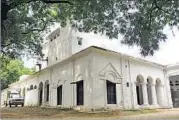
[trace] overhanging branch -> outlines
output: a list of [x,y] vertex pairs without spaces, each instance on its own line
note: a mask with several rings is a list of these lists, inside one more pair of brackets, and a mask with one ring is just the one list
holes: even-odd
[[49,20],[45,21],[45,20],[41,19],[43,22],[43,27],[42,28],[38,28],[32,29],[26,32],[21,33],[24,34],[29,34],[31,32],[35,32],[35,31],[39,32],[44,31],[47,26],[48,22],[53,22],[51,21],[47,21]]

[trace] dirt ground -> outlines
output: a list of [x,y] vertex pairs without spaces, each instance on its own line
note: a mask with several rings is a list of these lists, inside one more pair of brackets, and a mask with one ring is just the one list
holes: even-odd
[[69,109],[48,108],[39,107],[16,107],[12,108],[2,108],[1,111],[2,119],[5,120],[16,120],[14,119],[20,120],[18,119],[25,120],[48,120],[46,119],[56,120],[60,119],[61,120],[73,120],[71,119],[78,120],[91,120],[91,119],[107,120],[111,119],[112,120],[119,120],[117,119],[124,120],[140,120],[138,119],[144,120],[142,119],[149,120],[153,120],[157,118],[163,120],[179,120],[179,109],[168,109],[148,110],[138,110],[126,111],[120,110],[110,111],[106,111],[90,112],[92,113],[86,112],[81,112]]

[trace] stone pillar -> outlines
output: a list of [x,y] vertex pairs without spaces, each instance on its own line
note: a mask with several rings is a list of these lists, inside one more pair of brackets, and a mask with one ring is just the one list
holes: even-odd
[[160,98],[160,104],[163,106],[165,106],[167,101],[164,97],[165,97],[164,94],[164,85],[159,85],[160,96],[159,94]]
[[152,99],[152,105],[155,106],[157,105],[157,101],[156,92],[155,84],[151,84],[151,88],[152,96],[151,95]]
[[148,106],[148,95],[147,91],[146,82],[144,82],[143,81],[142,86],[143,100],[144,104],[142,105],[147,106]]

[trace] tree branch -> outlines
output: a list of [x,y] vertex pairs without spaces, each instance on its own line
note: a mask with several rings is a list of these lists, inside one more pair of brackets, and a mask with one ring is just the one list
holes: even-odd
[[159,10],[160,10],[166,13],[171,14],[169,12],[164,10],[163,8],[162,10],[162,6],[166,4],[166,3],[170,1],[171,0],[166,0],[163,5],[159,6],[157,3],[157,0],[154,0],[155,7]]
[[1,19],[2,23],[7,19],[7,15],[10,10],[15,8],[20,5],[24,3],[26,4],[32,2],[41,1],[47,4],[61,3],[65,3],[71,5],[72,5],[72,2],[71,2],[67,0],[32,0],[17,2],[11,2],[10,4],[5,0],[3,0],[1,6],[1,11],[2,9],[1,14]]
[[[153,16],[152,15],[153,11],[157,9],[165,12],[166,13],[171,14],[169,12],[162,9],[162,6],[166,4],[169,0],[167,0],[163,3],[164,4],[160,6],[157,4],[157,0],[153,0],[152,6],[150,11],[149,14],[149,23],[148,27],[150,28],[152,22],[152,18]],[[154,5],[155,5],[155,6],[154,7]]]
[[48,21],[46,21],[42,19],[40,20],[42,20],[44,24],[42,28],[38,28],[32,29],[26,32],[21,33],[24,34],[29,34],[31,32],[38,31],[39,32],[44,31],[48,23],[48,22],[52,22],[47,20]]
[[67,0],[41,0],[45,3],[66,3],[72,5],[72,3]]

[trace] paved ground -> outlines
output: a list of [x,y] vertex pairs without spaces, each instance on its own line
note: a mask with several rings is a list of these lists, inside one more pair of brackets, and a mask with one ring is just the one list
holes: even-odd
[[[3,118],[2,120],[50,120],[48,119],[53,120],[179,120],[179,109],[164,109],[166,110],[162,110],[159,112],[151,113],[139,114],[138,113],[131,116],[119,116],[121,117],[114,115],[116,114],[112,115],[109,114],[109,118],[108,116],[102,116],[100,117],[99,113],[98,116],[90,116],[90,117],[85,115],[81,115],[81,114],[77,116],[71,116],[67,117],[69,116],[61,117],[62,116],[55,118],[50,117],[46,118],[40,118],[36,117],[30,118],[9,118],[11,117],[7,118]],[[102,113],[101,115],[103,115]]]

